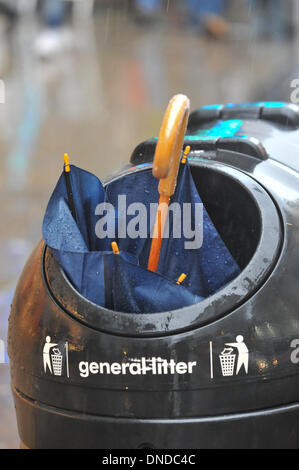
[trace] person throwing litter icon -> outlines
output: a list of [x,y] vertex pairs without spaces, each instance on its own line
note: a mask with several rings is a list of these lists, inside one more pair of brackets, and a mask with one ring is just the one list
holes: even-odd
[[244,344],[244,339],[242,335],[238,335],[236,338],[236,343],[226,343],[226,346],[230,346],[236,348],[238,351],[238,358],[236,372],[237,376],[243,364],[246,374],[248,373],[249,352],[247,347],[245,343]]
[[47,336],[46,338],[46,342],[43,349],[43,356],[44,370],[45,374],[47,370],[47,366],[48,366],[50,373],[53,374],[52,369],[52,367],[50,355],[50,351],[52,347],[57,346],[57,343],[51,343],[51,339],[50,336]]

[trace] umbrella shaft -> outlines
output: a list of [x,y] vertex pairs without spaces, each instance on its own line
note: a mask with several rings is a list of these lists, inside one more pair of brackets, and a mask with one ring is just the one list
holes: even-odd
[[69,207],[70,207],[71,213],[75,221],[76,221],[76,213],[72,188],[70,177],[70,172],[65,172],[64,175],[65,175],[65,179],[67,191]]
[[165,226],[166,221],[168,212],[168,208],[170,197],[161,195],[160,197],[159,204],[156,217],[154,229],[149,258],[148,265],[148,270],[153,271],[151,272],[156,272],[158,267],[161,248]]

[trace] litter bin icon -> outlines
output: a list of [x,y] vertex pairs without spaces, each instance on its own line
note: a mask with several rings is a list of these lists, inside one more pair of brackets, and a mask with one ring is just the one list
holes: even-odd
[[52,353],[51,355],[53,370],[54,375],[57,376],[61,376],[62,374],[62,364],[63,356],[58,348],[54,348]]
[[233,376],[234,372],[234,368],[235,364],[236,354],[232,354],[233,350],[233,348],[225,348],[219,356],[221,367],[223,377],[224,376]]

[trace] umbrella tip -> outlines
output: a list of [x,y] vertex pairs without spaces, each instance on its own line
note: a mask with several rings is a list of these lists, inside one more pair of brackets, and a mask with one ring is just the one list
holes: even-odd
[[191,148],[188,144],[188,146],[186,146],[183,154],[182,161],[181,159],[182,164],[185,164],[187,160],[188,155],[190,152]]
[[118,255],[119,253],[119,249],[118,245],[114,240],[111,244],[112,250],[113,250],[113,254],[117,254]]
[[184,273],[182,273],[179,277],[177,281],[178,286],[179,285],[183,283],[182,282],[186,279],[187,275]]
[[70,168],[69,157],[67,153],[65,153],[64,156],[64,166],[65,172],[70,172]]

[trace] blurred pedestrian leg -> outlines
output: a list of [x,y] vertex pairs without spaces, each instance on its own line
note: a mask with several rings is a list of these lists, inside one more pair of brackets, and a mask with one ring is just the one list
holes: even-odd
[[41,7],[41,15],[44,27],[39,35],[36,39],[34,47],[36,53],[40,58],[47,59],[55,56],[59,53],[64,52],[71,49],[73,42],[73,33],[70,27],[67,23],[67,4],[71,3],[64,0],[43,0]]
[[291,13],[290,9],[291,7],[290,2],[283,0],[249,0],[253,21],[253,27],[256,34],[257,35],[262,38],[281,38],[286,36],[289,31]]
[[223,15],[224,15],[226,4],[227,6],[227,0],[187,0],[187,2],[190,18],[198,25],[205,31],[217,38],[223,37],[225,35],[229,32],[229,26]]
[[45,24],[50,27],[60,26],[64,23],[66,15],[66,4],[64,0],[43,0],[42,9],[42,16]]
[[158,17],[161,12],[162,0],[135,0],[134,4],[135,10],[136,16],[137,14],[137,19],[143,21],[148,21],[154,20]]
[[139,9],[145,13],[149,12],[153,12],[160,9],[161,7],[161,0],[136,0],[136,4]]

